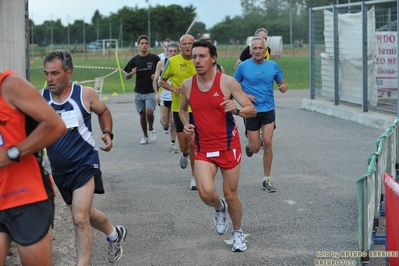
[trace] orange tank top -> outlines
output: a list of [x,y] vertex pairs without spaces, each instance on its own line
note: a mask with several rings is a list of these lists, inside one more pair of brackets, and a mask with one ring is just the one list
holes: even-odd
[[[42,151],[25,157],[18,162],[14,162],[4,168],[0,168],[0,211],[3,210],[40,201],[46,200],[55,196],[53,183],[50,176],[43,170],[42,164]],[[0,74],[0,149],[7,149],[12,146],[16,146],[25,139],[29,133],[29,129],[34,128],[30,123],[37,123],[28,118],[22,113],[9,106],[2,97],[1,86],[4,79],[8,76],[16,73],[10,70]]]

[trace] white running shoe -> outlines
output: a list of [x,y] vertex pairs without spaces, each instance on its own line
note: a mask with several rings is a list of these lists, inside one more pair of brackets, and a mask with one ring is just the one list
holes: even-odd
[[187,157],[189,156],[185,156],[182,154],[180,158],[180,165],[182,169],[185,169],[187,167],[188,163],[188,159]]
[[196,184],[195,177],[192,177],[190,181],[190,190],[197,190],[197,185]]
[[149,136],[151,141],[155,141],[156,139],[156,137],[155,130],[151,130],[153,131],[149,131],[149,135],[151,136]]
[[175,143],[171,143],[170,146],[170,152],[175,154],[179,153],[179,151],[176,147]]
[[240,251],[242,252],[246,250],[247,248],[246,242],[244,236],[242,232],[238,231],[235,231],[232,233],[233,237],[233,243],[232,250],[233,252]]
[[221,198],[222,203],[223,201],[224,206],[224,210],[222,211],[216,211],[215,209],[215,216],[214,223],[217,233],[221,235],[225,234],[227,232],[228,228],[227,213],[228,205],[224,198]]
[[144,145],[148,143],[148,138],[147,137],[143,137],[140,142],[141,145]]
[[118,234],[118,238],[113,242],[110,242],[108,238],[106,239],[109,243],[108,250],[108,259],[110,263],[114,263],[120,260],[123,255],[123,250],[121,244],[121,243],[125,241],[127,235],[127,231],[125,227],[121,226],[115,226],[116,230]]

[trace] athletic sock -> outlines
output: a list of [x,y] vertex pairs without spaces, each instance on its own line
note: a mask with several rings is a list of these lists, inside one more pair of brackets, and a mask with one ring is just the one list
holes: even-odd
[[270,177],[266,176],[264,177],[264,181],[270,180]]
[[236,232],[238,232],[243,233],[242,228],[238,228],[240,229],[233,229],[233,233]]
[[113,230],[111,234],[107,236],[107,241],[112,243],[113,242],[118,238],[118,232],[117,232],[115,227],[113,227]]
[[225,210],[225,206],[224,202],[220,199],[220,202],[221,204],[219,208],[216,208],[216,211],[219,212],[224,211]]

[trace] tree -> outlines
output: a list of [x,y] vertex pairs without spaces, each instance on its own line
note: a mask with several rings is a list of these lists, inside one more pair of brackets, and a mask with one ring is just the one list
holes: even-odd
[[101,20],[103,16],[102,16],[98,10],[97,9],[94,13],[94,14],[91,20],[92,24],[94,24],[94,25],[99,21]]

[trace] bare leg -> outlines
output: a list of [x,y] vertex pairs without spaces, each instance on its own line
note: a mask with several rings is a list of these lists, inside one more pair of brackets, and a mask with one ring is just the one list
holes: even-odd
[[[214,183],[214,176],[216,175],[218,167],[216,165],[200,160],[195,160],[195,176],[200,197],[205,204],[211,207],[215,208],[219,208],[221,204],[219,195],[216,193]],[[238,184],[240,168],[240,165],[238,165],[233,169],[229,170],[225,170],[221,169],[222,174],[223,178],[223,188],[224,196],[228,204],[228,212],[232,221],[233,225],[233,229],[237,230],[241,228],[242,212],[242,206],[241,202],[238,198]]]
[[45,237],[38,242],[32,245],[28,246],[24,246],[18,245],[18,250],[22,264],[22,265],[27,266],[33,266],[37,265],[50,266],[52,265],[52,228],[50,225],[48,232]]
[[200,198],[206,205],[215,208],[219,208],[221,204],[220,199],[218,195],[215,190],[214,181],[214,177],[216,174],[218,169],[216,165],[198,159],[195,163],[195,177]]
[[107,217],[104,213],[97,209],[93,207],[92,207],[90,211],[90,220],[91,226],[98,230],[102,232],[106,235],[110,235],[113,231],[114,227],[109,221]]
[[170,109],[164,106],[160,106],[161,118],[160,122],[164,129],[168,127],[170,122]]
[[240,165],[237,165],[234,169],[228,170],[220,169],[223,177],[223,188],[224,196],[228,204],[228,210],[233,226],[233,230],[237,230],[241,228],[242,216],[242,206],[241,202],[238,197],[238,185],[240,169]]
[[146,117],[148,124],[149,130],[153,131],[151,130],[153,130],[154,118],[154,114],[152,110],[147,108],[146,109]]
[[263,157],[264,176],[270,176],[271,172],[272,163],[273,157],[272,145],[272,141],[274,130],[274,121],[273,123],[264,125],[262,126],[262,130],[263,134],[262,135],[264,144],[263,145],[264,152]]
[[188,143],[187,139],[184,134],[183,132],[178,132],[177,135],[178,140],[179,144],[179,147],[181,151],[185,156],[189,155],[190,152]]
[[94,193],[94,178],[91,178],[87,183],[78,189],[73,192],[73,196],[72,205],[70,206],[72,213],[73,222],[75,229],[75,243],[77,252],[78,266],[88,265],[90,258],[92,249],[93,241],[93,233],[90,221],[91,217],[91,212]]
[[147,123],[146,112],[144,111],[143,110],[140,114],[140,123],[142,130],[144,136],[147,137],[148,137],[147,127]]
[[5,233],[0,233],[0,265],[5,265],[5,263],[6,257],[9,251],[11,243],[11,239],[9,235]]
[[170,122],[171,127],[170,128],[171,141],[175,141],[176,139],[176,129],[174,123],[173,114],[172,116],[171,112],[169,112],[170,118],[169,122]]

